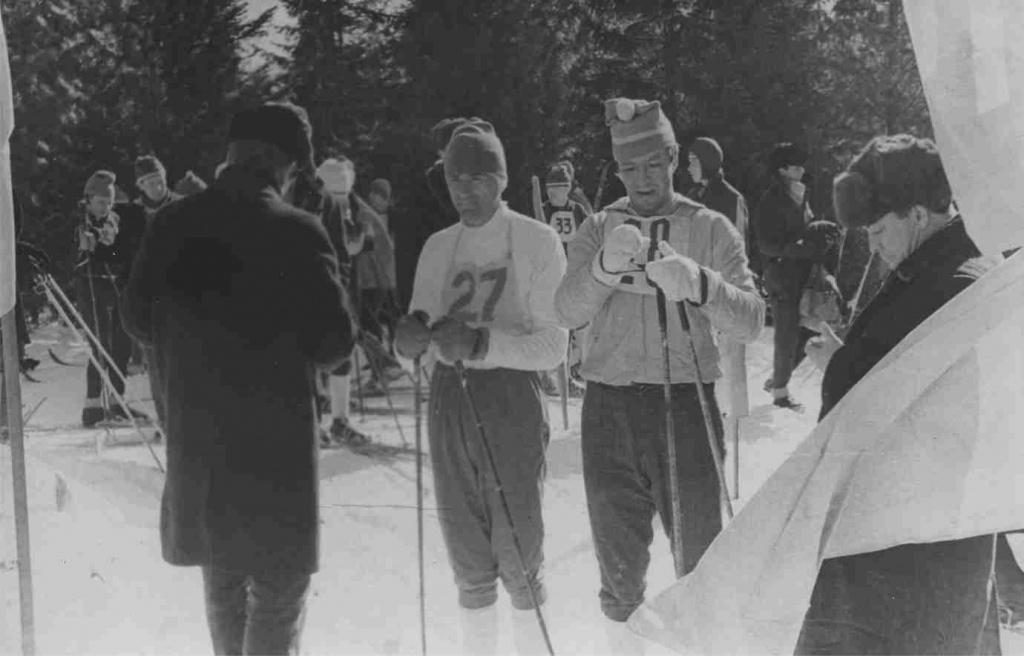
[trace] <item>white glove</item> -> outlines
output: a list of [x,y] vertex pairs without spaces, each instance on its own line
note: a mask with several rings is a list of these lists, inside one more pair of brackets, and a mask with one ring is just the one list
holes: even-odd
[[619,283],[622,275],[636,270],[638,266],[633,263],[633,259],[650,245],[650,239],[643,237],[639,229],[635,225],[623,224],[615,228],[604,242],[604,246],[594,259],[592,266],[592,270],[596,278],[603,283],[613,286]]
[[668,242],[662,240],[657,247],[662,257],[646,264],[646,272],[650,281],[662,289],[667,299],[676,302],[686,300],[701,303],[701,270],[699,265],[693,260],[676,252]]

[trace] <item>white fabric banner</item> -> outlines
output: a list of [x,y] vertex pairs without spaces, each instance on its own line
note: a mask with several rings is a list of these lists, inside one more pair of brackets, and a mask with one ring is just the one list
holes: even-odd
[[792,653],[822,559],[882,549],[901,544],[940,541],[1024,527],[1024,505],[1010,502],[1024,487],[1024,441],[1019,438],[1024,419],[1024,302],[1024,252],[993,270],[923,323],[846,395],[766,483],[717,538],[694,571],[640,609],[629,622],[638,633],[685,653],[715,654]]
[[970,234],[984,252],[996,253],[1024,245],[1024,90],[1024,2],[1017,0],[904,0],[904,8],[939,150]]

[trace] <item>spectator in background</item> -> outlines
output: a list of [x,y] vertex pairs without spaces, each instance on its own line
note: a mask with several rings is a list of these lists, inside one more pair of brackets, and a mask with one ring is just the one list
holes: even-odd
[[[394,308],[389,308],[396,294],[394,255],[394,243],[386,222],[386,214],[382,215],[368,202],[353,194],[356,202],[356,219],[365,233],[363,248],[354,258],[354,274],[359,293],[360,344],[366,354],[371,371],[371,380],[360,389],[364,395],[374,396],[384,394],[386,385],[405,374],[386,346],[393,336]],[[390,183],[382,179],[371,182],[370,196],[376,196],[379,206],[386,208],[390,198]]]
[[[338,255],[341,280],[352,298],[357,292],[352,281],[352,258],[361,251],[365,235],[361,225],[355,221],[354,198],[351,192],[355,177],[354,166],[347,157],[325,159],[316,170],[316,176],[319,181],[321,192],[328,197],[317,201],[322,203],[319,214]],[[370,442],[371,438],[353,427],[350,420],[351,384],[353,361],[350,356],[326,375],[326,389],[329,395],[329,426],[326,432],[321,432],[321,446],[328,447],[339,445],[352,446],[361,446]]]
[[179,194],[169,189],[167,182],[167,176],[165,168],[158,158],[152,155],[146,155],[136,159],[134,167],[137,188],[143,193],[135,203],[144,208],[147,220],[151,219],[157,211],[174,201],[183,198]]
[[774,406],[800,411],[804,407],[793,398],[788,388],[792,372],[803,359],[807,340],[815,333],[800,324],[800,300],[814,262],[822,254],[816,243],[805,239],[805,233],[814,216],[806,196],[806,187],[802,182],[807,155],[793,143],[780,143],[773,148],[769,160],[773,180],[757,204],[753,229],[762,260],[764,285],[768,293],[774,325],[774,349],[772,378],[765,382],[765,389],[772,393]]
[[[95,360],[102,363],[114,390],[120,395],[124,394],[126,370],[132,351],[132,341],[122,327],[119,299],[122,288],[129,275],[135,250],[145,228],[146,219],[141,206],[126,203],[116,204],[115,174],[99,169],[85,183],[81,218],[77,223],[77,255],[75,267],[75,285],[78,309],[87,325],[94,333],[114,362],[113,369],[98,351],[94,349]],[[90,360],[86,373],[86,397],[82,413],[82,426],[91,427],[104,420],[128,420],[125,410],[105,394],[105,383],[99,371]],[[129,409],[136,419],[146,419],[142,413]]]

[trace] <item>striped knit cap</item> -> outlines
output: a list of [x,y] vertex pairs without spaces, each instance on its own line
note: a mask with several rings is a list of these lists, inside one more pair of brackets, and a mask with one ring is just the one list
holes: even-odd
[[650,154],[662,148],[677,145],[675,134],[670,122],[661,109],[660,102],[628,99],[624,98],[616,98],[605,101],[605,115],[606,123],[610,128],[613,156],[616,161],[623,161]]

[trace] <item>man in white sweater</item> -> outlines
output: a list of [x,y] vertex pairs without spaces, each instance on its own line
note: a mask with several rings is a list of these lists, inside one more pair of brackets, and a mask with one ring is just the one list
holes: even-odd
[[[719,488],[696,385],[704,385],[719,438],[722,430],[712,384],[720,376],[719,355],[712,329],[742,344],[755,340],[763,323],[764,305],[754,287],[741,236],[728,218],[674,192],[672,180],[678,165],[679,149],[673,129],[658,103],[620,98],[605,102],[605,119],[609,126],[613,152],[627,195],[585,220],[568,249],[568,271],[556,294],[556,309],[563,326],[590,324],[589,345],[580,371],[587,383],[581,419],[584,483],[601,576],[600,600],[603,613],[613,621],[624,622],[644,599],[653,517],[657,511],[667,536],[673,533],[663,388],[665,372],[655,288],[660,287],[671,302],[667,316],[668,352],[680,497],[684,571],[691,571],[721,528]],[[691,328],[684,332],[675,302],[686,302]]]
[[[462,361],[471,395],[480,414],[486,438],[494,452],[499,475],[538,602],[543,604],[541,488],[550,426],[537,372],[554,368],[565,357],[568,334],[556,321],[553,295],[565,271],[566,261],[557,233],[548,226],[509,209],[500,197],[508,182],[503,148],[491,124],[477,120],[455,130],[442,158],[449,191],[461,221],[430,236],[420,255],[408,314],[397,322],[396,347],[404,357],[417,357],[429,350],[437,360],[430,387],[428,430],[439,516],[463,609],[486,609],[497,600],[497,581],[500,576],[515,608],[524,612],[533,609],[528,584],[518,562],[511,533],[483,447],[482,440],[453,364]],[[479,624],[496,622],[494,614],[479,614]],[[475,630],[485,635],[489,632],[478,625]]]

